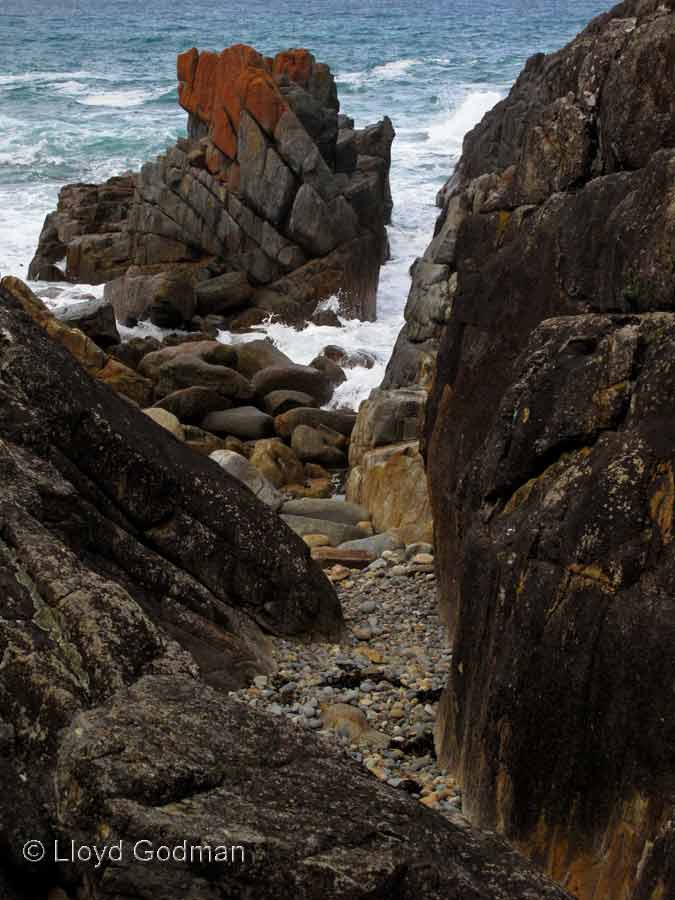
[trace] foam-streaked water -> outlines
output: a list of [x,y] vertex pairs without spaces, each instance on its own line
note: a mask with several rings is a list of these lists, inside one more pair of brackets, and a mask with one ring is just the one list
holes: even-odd
[[[461,150],[462,136],[503,96],[529,54],[561,47],[593,16],[612,5],[602,0],[415,0],[317,0],[309,7],[298,0],[234,0],[222,5],[184,0],[176,13],[162,0],[113,0],[0,0],[0,37],[4,51],[0,67],[0,273],[25,276],[45,214],[54,207],[60,185],[74,181],[96,181],[139,166],[185,133],[185,115],[176,103],[175,54],[190,46],[218,49],[241,40],[268,54],[293,46],[307,46],[336,73],[342,107],[361,127],[388,113],[396,128],[391,177],[395,208],[390,234],[392,260],[382,269],[376,323],[346,322],[343,329],[310,326],[301,332],[271,324],[267,331],[296,362],[309,362],[327,343],[370,350],[379,361],[373,369],[353,369],[333,402],[355,405],[380,381],[402,322],[411,264],[430,241],[436,214],[435,194],[451,172]],[[58,301],[101,293],[103,287],[70,286]]]

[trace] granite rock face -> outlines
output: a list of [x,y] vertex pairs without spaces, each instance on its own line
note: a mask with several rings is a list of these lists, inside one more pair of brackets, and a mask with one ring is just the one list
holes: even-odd
[[[329,69],[304,50],[286,51],[269,60],[245,45],[236,45],[218,53],[190,50],[178,55],[179,102],[188,113],[188,137],[136,173],[96,185],[66,186],[61,192],[57,211],[47,217],[29,276],[106,284],[106,294],[123,324],[145,319],[169,328],[189,323],[195,314],[235,319],[245,309],[259,309],[294,325],[308,321],[320,301],[339,294],[343,314],[373,320],[380,266],[388,252],[385,226],[391,214],[389,171],[393,129],[388,119],[361,132],[340,127],[336,86]],[[66,258],[65,276],[54,265]]]
[[[675,620],[671,533],[675,439],[672,428],[675,291],[675,92],[669,72],[675,55],[674,3],[630,0],[601,16],[561,52],[531,58],[509,95],[467,136],[456,173],[439,197],[444,209],[416,280],[427,283],[428,309],[413,318],[422,342],[429,340],[424,322],[445,306],[436,375],[427,411],[426,446],[441,600],[454,640],[453,664],[437,730],[438,749],[464,786],[464,808],[475,823],[502,831],[581,899],[666,897],[674,893],[673,870],[665,855],[673,826],[675,756],[671,688],[675,674]],[[405,334],[390,369],[391,378],[422,359]]]

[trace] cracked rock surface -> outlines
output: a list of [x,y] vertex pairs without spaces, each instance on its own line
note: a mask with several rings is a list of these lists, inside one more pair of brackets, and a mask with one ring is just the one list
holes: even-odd
[[[474,823],[500,830],[582,899],[667,897],[675,888],[664,852],[672,827],[675,738],[671,713],[675,658],[675,576],[672,547],[674,437],[672,423],[675,290],[675,96],[672,80],[661,77],[675,54],[674,3],[629,0],[599,18],[559,53],[531,58],[511,91],[466,138],[457,172],[440,195],[441,215],[416,281],[443,265],[448,282],[447,317],[427,413],[425,449],[434,522],[442,611],[453,633],[453,662],[437,728],[437,745],[463,792],[463,810]],[[389,370],[390,381],[405,371],[414,350],[409,322]]]

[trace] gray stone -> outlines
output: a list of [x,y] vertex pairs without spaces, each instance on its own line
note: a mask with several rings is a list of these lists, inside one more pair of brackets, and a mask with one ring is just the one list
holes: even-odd
[[346,454],[337,446],[333,434],[327,429],[315,429],[305,425],[301,425],[294,429],[291,441],[291,446],[300,460],[304,462],[315,462],[329,468],[344,468],[347,464]]
[[325,374],[309,366],[293,365],[288,366],[280,365],[274,365],[260,371],[253,376],[252,383],[254,391],[258,396],[263,397],[276,390],[294,390],[306,393],[313,397],[319,404],[325,404],[331,399],[334,389]]
[[245,440],[255,440],[269,437],[274,435],[274,421],[272,417],[251,406],[246,406],[233,409],[209,413],[202,422],[202,427],[206,430],[219,434],[230,435]]
[[283,390],[277,390],[265,395],[264,402],[268,414],[274,417],[285,413],[293,409],[310,407],[315,403],[314,399],[308,394],[299,391]]
[[326,535],[334,546],[336,546],[349,540],[357,539],[363,535],[362,529],[352,525],[307,517],[282,514],[282,518],[297,535],[319,534]]
[[221,314],[246,305],[253,295],[253,290],[245,273],[235,271],[218,276],[199,283],[195,286],[196,312],[200,315]]
[[61,307],[54,311],[54,315],[65,324],[78,329],[84,333],[103,349],[108,349],[111,345],[119,344],[120,338],[117,328],[114,309],[108,301],[102,298],[93,298]]
[[[402,542],[387,532],[351,541],[340,546],[340,549],[351,550],[366,550],[371,552],[378,557],[382,557],[384,552],[395,550],[402,546]],[[369,567],[373,571],[373,567],[377,565],[377,561]]]
[[259,500],[275,510],[280,509],[284,498],[264,476],[244,457],[234,451],[224,450],[218,450],[210,455],[210,459],[236,479],[246,485]]
[[323,499],[302,498],[288,501],[284,504],[282,512],[289,515],[303,516],[355,525],[369,519],[368,511],[357,505],[333,498]]
[[182,424],[199,424],[207,414],[219,410],[225,410],[231,408],[233,402],[213,388],[195,386],[195,387],[183,388],[168,395],[153,405],[157,408],[164,409],[174,414]]

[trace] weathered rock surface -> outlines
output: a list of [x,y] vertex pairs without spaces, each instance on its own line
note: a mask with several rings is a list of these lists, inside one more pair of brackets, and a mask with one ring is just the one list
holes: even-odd
[[671,710],[675,660],[675,588],[671,534],[675,437],[672,426],[675,289],[675,91],[668,72],[675,57],[675,11],[671,2],[629,0],[599,18],[559,54],[531,58],[510,94],[467,136],[457,173],[440,197],[444,209],[424,262],[445,268],[450,301],[427,418],[426,442],[442,603],[455,638],[452,671],[438,726],[437,746],[459,780],[471,821],[503,832],[581,898],[651,898],[675,895],[672,865],[664,856],[673,828],[675,749]]
[[393,532],[404,544],[420,541],[431,541],[433,534],[433,525],[424,462],[419,450],[419,442],[415,441],[383,446],[363,453],[358,464],[350,470],[346,487],[347,500],[360,505],[368,511],[377,532]]
[[[62,189],[57,210],[46,218],[30,277],[106,283],[106,294],[123,323],[146,319],[165,327],[181,326],[195,315],[240,317],[243,311],[257,308],[298,326],[310,319],[320,300],[340,295],[343,314],[373,320],[380,267],[388,252],[385,226],[391,214],[389,171],[394,131],[388,119],[363,131],[339,128],[337,91],[330,70],[305,50],[292,50],[268,59],[245,45],[234,45],[219,54],[192,49],[178,56],[179,101],[188,114],[188,137],[136,173],[98,185],[69,185]],[[65,275],[54,265],[66,258]]]
[[189,450],[126,401],[92,378],[56,340],[63,326],[46,327],[50,317],[43,306],[40,326],[24,310],[39,311],[38,299],[11,289],[16,282],[6,278],[0,285],[0,649],[1,766],[5,791],[0,803],[3,863],[21,867],[21,847],[28,836],[49,838],[57,814],[52,791],[58,733],[80,711],[109,700],[112,694],[145,674],[186,675],[198,695],[206,682],[222,691],[248,683],[253,675],[272,670],[265,633],[292,634],[315,633],[334,640],[341,634],[342,618],[336,596],[302,541],[243,487],[212,463]]
[[422,388],[403,388],[395,390],[373,390],[366,401],[361,403],[354,429],[351,434],[349,457],[350,466],[357,466],[362,460],[365,453],[377,447],[417,440],[423,425],[427,396],[427,392]]
[[78,329],[88,336],[96,344],[104,350],[120,343],[120,337],[117,327],[114,310],[111,305],[103,299],[96,299],[92,297],[92,299],[70,304],[55,311],[56,318],[70,327]]
[[283,496],[265,476],[260,472],[258,468],[242,455],[236,452],[228,450],[218,450],[211,454],[210,458],[230,475],[242,483],[262,502],[276,511],[280,509],[284,501]]
[[23,282],[11,276],[7,276],[0,281],[0,288],[5,296],[10,296],[39,325],[54,339],[64,346],[91,377],[111,387],[117,392],[140,406],[148,406],[153,400],[153,387],[152,382],[116,359],[108,355],[83,332],[55,318]]
[[151,675],[118,692],[110,702],[79,715],[64,735],[59,750],[56,783],[59,834],[84,843],[102,822],[129,847],[150,835],[162,835],[163,844],[216,844],[245,847],[245,865],[150,865],[139,862],[88,872],[89,891],[96,898],[183,896],[187,890],[197,900],[250,893],[261,900],[290,896],[299,900],[363,900],[374,897],[396,897],[407,900],[561,900],[568,895],[548,882],[496,837],[470,831],[461,818],[448,822],[401,792],[382,784],[347,757],[329,752],[327,744],[281,718],[257,713],[185,676]]
[[328,410],[312,408],[296,408],[275,418],[275,427],[278,434],[282,437],[291,437],[297,427],[303,425],[314,428],[323,426],[339,433],[346,437],[350,436],[354,428],[357,416],[354,412],[338,410]]

